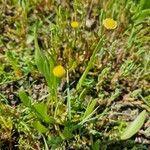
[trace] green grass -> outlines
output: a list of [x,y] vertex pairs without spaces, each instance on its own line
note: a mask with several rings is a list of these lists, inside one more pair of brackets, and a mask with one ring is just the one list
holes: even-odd
[[[83,1],[77,0],[69,1],[65,0],[61,1],[53,0],[0,0],[0,150],[10,149],[41,150],[58,149],[62,150],[69,149],[116,150],[147,150],[150,144],[150,128],[148,125],[150,120],[149,116],[150,108],[150,51],[150,40],[149,36],[150,26],[150,3],[146,0],[99,0]],[[108,31],[103,24],[103,20],[107,18],[112,18],[117,21],[117,28]],[[53,68],[58,65],[62,65],[66,71],[65,77],[57,78],[53,73]],[[80,25],[76,28],[71,28],[71,21],[77,21]]]

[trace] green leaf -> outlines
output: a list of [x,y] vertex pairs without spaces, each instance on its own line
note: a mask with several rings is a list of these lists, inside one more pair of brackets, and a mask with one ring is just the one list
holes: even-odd
[[84,114],[83,118],[81,119],[84,119],[90,115],[94,110],[94,108],[97,102],[96,100],[92,100],[92,102],[88,104],[88,105]]
[[147,114],[146,110],[143,110],[131,124],[126,128],[121,136],[121,140],[125,140],[130,138],[138,132],[143,125],[145,120],[147,116]]
[[147,102],[147,103],[149,106],[150,108],[150,95],[149,95],[145,97],[145,99]]
[[44,69],[43,64],[45,63],[46,59],[45,55],[43,54],[39,47],[37,37],[37,26],[36,24],[34,31],[34,37],[35,51],[35,58],[36,64],[38,68],[38,70],[42,73],[44,73]]
[[142,21],[148,17],[150,16],[150,9],[145,9],[141,11],[133,16],[132,19],[138,21]]
[[38,104],[34,104],[34,108],[35,110],[36,116],[42,120],[43,121],[47,123],[54,123],[55,122],[54,118],[49,116],[47,113],[47,105],[43,103],[36,103]]
[[53,87],[52,86],[51,82],[50,69],[49,70],[50,67],[47,61],[47,58],[43,64],[43,70],[44,68],[43,72],[43,76],[44,75],[49,88]]
[[45,133],[49,130],[47,128],[38,121],[36,121],[33,123],[33,127],[39,131],[41,133]]
[[50,89],[51,95],[55,97],[57,95],[56,90],[57,92],[57,86],[58,82],[56,77],[55,77],[53,73],[53,69],[55,64],[53,63],[55,62],[52,56],[50,54],[48,57],[48,61],[50,65],[49,70],[50,68],[49,74],[46,75],[49,83],[49,85],[48,85]]
[[146,0],[140,0],[139,3],[139,4],[140,9],[138,10],[142,10],[145,4]]
[[73,137],[73,133],[72,135],[73,129],[70,127],[65,127],[63,131],[63,135],[65,139],[69,139]]
[[31,107],[31,100],[30,99],[24,90],[20,90],[22,91],[19,91],[19,97],[25,106],[30,107]]
[[149,0],[145,0],[145,2],[143,8],[144,9],[149,9],[150,7],[150,1]]
[[56,78],[53,74],[54,61],[51,55],[50,54],[47,58],[41,50],[38,44],[37,35],[37,26],[35,26],[34,32],[34,36],[35,52],[35,61],[38,69],[42,74],[45,78],[48,85],[50,91],[52,95],[54,95],[57,88]]
[[93,150],[100,150],[100,140],[97,140],[97,141],[93,143],[91,147],[92,149]]
[[60,145],[61,147],[61,145],[63,141],[63,139],[59,136],[49,136],[47,143],[48,143],[48,144],[51,148],[53,150],[57,149]]
[[104,40],[104,35],[99,41],[93,52],[92,57],[91,55],[90,59],[88,63],[88,66],[86,68],[84,72],[80,78],[77,84],[76,89],[79,90],[83,84],[83,83],[91,68],[92,68],[95,61],[95,58],[97,53],[101,48],[101,51],[103,51],[102,48]]
[[49,84],[51,83],[50,78],[50,72],[48,60],[47,58],[41,50],[38,44],[37,35],[37,27],[35,27],[34,32],[34,36],[35,50],[35,61],[38,69],[44,76],[47,82],[48,86],[52,86]]
[[144,102],[150,107],[150,95],[149,95],[145,97],[143,97],[140,93],[139,95]]

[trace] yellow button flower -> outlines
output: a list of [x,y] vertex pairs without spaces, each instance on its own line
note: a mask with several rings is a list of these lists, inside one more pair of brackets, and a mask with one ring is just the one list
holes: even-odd
[[65,70],[63,66],[59,65],[57,66],[55,66],[53,70],[54,77],[55,76],[59,78],[63,77],[64,76],[66,71]]
[[78,28],[79,24],[77,21],[72,21],[71,23],[71,27],[74,28]]
[[107,19],[103,20],[103,24],[105,28],[109,30],[114,29],[117,27],[117,22],[114,20],[110,18],[105,18]]

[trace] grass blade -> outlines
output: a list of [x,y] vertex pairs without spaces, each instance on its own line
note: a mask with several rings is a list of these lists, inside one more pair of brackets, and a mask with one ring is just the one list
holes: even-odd
[[92,67],[95,59],[95,56],[100,48],[102,47],[103,43],[104,35],[99,41],[97,45],[94,50],[89,62],[88,65],[85,70],[83,74],[79,80],[77,84],[76,90],[77,89],[78,91],[81,87],[86,77],[89,72],[89,71]]
[[92,102],[88,104],[88,105],[84,114],[83,118],[81,119],[84,119],[92,113],[96,104],[97,101],[96,100],[92,100]]

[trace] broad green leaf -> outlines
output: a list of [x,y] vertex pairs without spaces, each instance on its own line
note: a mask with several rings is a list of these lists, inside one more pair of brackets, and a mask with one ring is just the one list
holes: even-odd
[[22,91],[19,91],[19,97],[25,106],[30,107],[31,107],[31,100],[30,99],[24,90],[20,90]]
[[125,140],[130,138],[138,132],[143,125],[145,120],[147,116],[147,114],[146,110],[143,110],[131,124],[128,124],[130,125],[126,127],[128,128],[126,128],[121,136],[121,140]]
[[83,118],[81,119],[84,119],[88,116],[94,111],[94,107],[95,107],[97,101],[96,100],[92,100],[92,102],[88,104],[88,105],[84,114]]
[[35,51],[35,61],[39,71],[42,73],[44,73],[44,69],[43,64],[45,63],[46,59],[45,55],[43,54],[39,47],[37,37],[37,26],[35,26],[34,33],[34,37]]
[[70,127],[65,127],[63,131],[63,135],[65,139],[69,139],[73,137],[73,133],[72,135],[73,129]]
[[38,104],[34,104],[34,108],[35,110],[36,116],[42,120],[43,121],[47,123],[53,123],[56,121],[54,119],[47,114],[47,105],[43,103],[36,103]]
[[60,147],[64,140],[59,136],[55,135],[54,136],[52,135],[50,136],[49,136],[47,141],[48,145],[50,145],[52,150],[58,149],[58,145]]
[[38,44],[37,35],[37,27],[35,27],[34,34],[35,51],[35,60],[38,70],[42,73],[45,78],[47,82],[48,86],[50,86],[50,71],[49,67],[50,69],[49,65],[48,60],[47,58],[41,50]]
[[50,55],[49,54],[47,58],[41,50],[38,44],[37,35],[37,25],[36,25],[34,30],[34,34],[35,50],[35,61],[38,69],[42,74],[45,78],[49,88],[49,90],[52,96],[56,96],[57,84],[58,83],[55,76],[53,74],[54,62],[54,58]]
[[41,133],[46,133],[48,130],[48,128],[47,128],[38,121],[34,121],[36,122],[33,122],[33,127],[39,131]]

